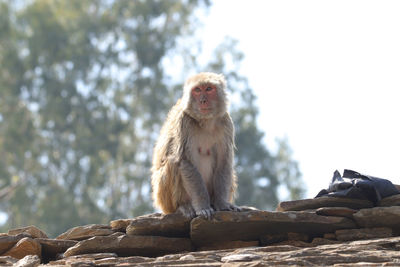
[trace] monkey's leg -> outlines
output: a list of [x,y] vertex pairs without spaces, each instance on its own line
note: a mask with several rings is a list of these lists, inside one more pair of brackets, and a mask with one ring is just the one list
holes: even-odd
[[191,204],[197,216],[201,216],[206,217],[208,220],[214,212],[213,208],[210,205],[210,197],[204,182],[200,174],[194,165],[190,162],[186,160],[182,160],[179,167],[181,172],[182,179],[183,185],[187,193],[191,200]]

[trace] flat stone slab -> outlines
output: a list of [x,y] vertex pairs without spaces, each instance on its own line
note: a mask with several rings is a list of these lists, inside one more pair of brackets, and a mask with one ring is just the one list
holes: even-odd
[[29,227],[25,227],[13,229],[8,231],[8,235],[14,235],[23,234],[28,234],[33,238],[48,238],[47,234],[41,230],[34,226],[27,226]]
[[346,217],[351,219],[353,218],[353,214],[357,212],[357,210],[344,207],[324,207],[316,210],[316,214],[326,216],[333,216]]
[[191,219],[187,218],[180,214],[169,214],[165,215],[159,214],[158,215],[142,216],[132,220],[130,222],[126,229],[126,233],[129,235],[151,235],[155,236],[176,237],[189,237],[190,231],[190,223]]
[[383,198],[378,204],[378,206],[384,207],[395,206],[400,206],[400,194],[398,194],[385,198]]
[[90,238],[94,236],[105,236],[113,234],[114,232],[109,225],[96,224],[92,224],[90,225],[80,226],[69,229],[68,231],[58,236],[56,239],[67,240],[82,240]]
[[191,238],[194,244],[198,247],[204,246],[218,242],[225,241],[234,241],[236,240],[249,241],[259,240],[261,236],[272,234],[277,234],[290,232],[295,233],[303,233],[313,235],[321,235],[325,233],[333,232],[340,229],[349,229],[356,228],[355,222],[345,217],[323,216],[318,215],[314,212],[280,212],[258,211],[251,211],[249,212],[216,212],[211,219],[207,220],[201,217],[197,217],[191,221]]
[[345,207],[349,208],[354,209],[370,208],[374,206],[372,202],[367,200],[355,199],[344,198],[334,197],[321,197],[317,198],[282,202],[278,204],[277,211],[300,211],[316,209],[324,207]]
[[380,227],[389,227],[395,230],[400,231],[400,206],[393,206],[391,207],[379,207],[368,209],[362,209],[353,215],[356,222],[359,226],[367,228]]
[[114,220],[110,222],[110,226],[113,231],[124,232],[125,234],[127,227],[133,219],[117,219],[119,220]]
[[348,241],[359,240],[368,239],[381,238],[392,237],[393,233],[391,228],[384,227],[380,227],[378,228],[372,228],[352,229],[348,229],[338,230],[335,232],[336,238],[337,240],[342,241]]
[[75,246],[78,242],[79,241],[69,240],[62,240],[52,239],[42,238],[38,238],[34,240],[38,242],[39,242],[42,248],[42,254],[45,258],[50,259],[51,259],[55,258],[57,254],[62,253],[63,253],[69,248]]
[[21,259],[12,266],[17,267],[35,267],[40,265],[41,260],[39,256],[35,255],[27,255]]
[[99,236],[78,242],[75,246],[68,249],[63,255],[66,257],[82,254],[97,253],[115,253],[121,256],[150,256],[152,257],[161,255],[186,251],[192,251],[192,245],[190,239],[186,238],[174,238],[155,236],[131,236],[124,235],[120,236]]
[[10,249],[18,242],[22,239],[26,237],[30,237],[30,235],[23,233],[25,234],[11,235],[6,235],[8,234],[2,235],[0,237],[0,255],[1,255]]
[[36,240],[29,237],[25,237],[20,240],[10,249],[7,252],[3,253],[3,256],[10,256],[19,259],[21,259],[29,255],[36,255],[41,258],[41,245]]
[[[398,266],[400,257],[398,249],[400,246],[400,237],[378,239],[336,243],[330,240],[312,242],[312,244],[296,246],[295,241],[290,244],[275,246],[242,248],[236,249],[193,252],[181,254],[171,254],[156,258],[133,256],[135,257],[117,257],[113,254],[89,254],[64,258],[50,263],[50,266],[58,265],[77,266],[191,266],[350,266]],[[324,241],[328,243],[323,245]]]

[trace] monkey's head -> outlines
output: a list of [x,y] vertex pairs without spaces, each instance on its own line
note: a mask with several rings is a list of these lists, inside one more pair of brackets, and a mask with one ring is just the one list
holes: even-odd
[[226,85],[226,81],[223,75],[209,72],[203,72],[188,78],[184,86],[182,102],[185,112],[196,120],[207,119],[224,115],[227,109]]

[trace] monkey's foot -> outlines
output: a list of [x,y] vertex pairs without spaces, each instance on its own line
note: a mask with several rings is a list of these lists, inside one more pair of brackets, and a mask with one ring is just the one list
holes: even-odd
[[240,212],[241,210],[241,208],[237,206],[227,202],[223,202],[225,203],[215,203],[213,206],[216,211],[231,211]]
[[196,215],[199,216],[207,218],[205,219],[210,219],[212,215],[213,213],[214,215],[215,210],[213,208],[209,207],[210,208],[205,208],[198,211],[196,211]]
[[180,213],[186,217],[191,219],[192,218],[196,217],[196,213],[191,204],[185,204],[187,205],[182,205],[178,207],[177,212]]

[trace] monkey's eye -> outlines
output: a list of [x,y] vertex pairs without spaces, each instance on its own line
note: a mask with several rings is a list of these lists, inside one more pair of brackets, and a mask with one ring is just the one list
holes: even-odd
[[208,91],[208,92],[213,90],[213,87],[208,87],[207,86],[206,91]]
[[195,87],[193,90],[194,92],[199,93],[201,92],[201,89],[199,87]]

